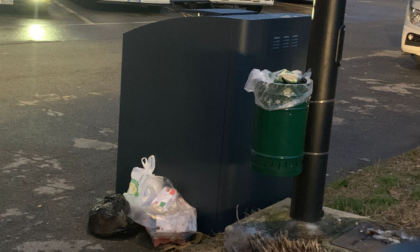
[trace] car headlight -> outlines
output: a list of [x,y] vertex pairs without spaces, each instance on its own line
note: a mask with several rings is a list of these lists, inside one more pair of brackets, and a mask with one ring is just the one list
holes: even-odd
[[420,10],[414,9],[413,8],[410,12],[410,19],[411,23],[417,26],[420,26]]
[[410,14],[409,18],[411,23],[417,26],[420,26],[420,1],[418,0],[412,0],[409,6]]

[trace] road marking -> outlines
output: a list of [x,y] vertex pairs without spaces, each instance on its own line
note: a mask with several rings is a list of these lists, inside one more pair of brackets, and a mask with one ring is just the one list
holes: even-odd
[[93,22],[81,15],[64,5],[58,2],[59,1],[54,1],[54,3],[63,8],[70,13],[74,15],[83,21],[87,24],[94,24]]
[[168,7],[164,7],[167,9],[173,11],[174,11],[176,10]]
[[[125,22],[117,23],[119,22],[113,23],[98,23],[88,24],[91,25],[116,25],[133,24],[148,24],[158,22],[156,21],[140,21],[138,22]],[[76,23],[75,25],[77,25]]]

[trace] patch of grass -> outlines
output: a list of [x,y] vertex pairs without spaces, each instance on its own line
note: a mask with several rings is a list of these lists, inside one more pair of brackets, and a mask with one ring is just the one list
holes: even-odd
[[391,174],[385,174],[387,175],[382,175],[375,179],[375,181],[378,185],[377,186],[374,190],[373,193],[377,195],[388,194],[389,194],[389,190],[393,187],[398,187],[400,183],[400,180],[398,176]]
[[329,206],[332,208],[337,209],[343,211],[354,213],[354,214],[370,216],[376,212],[380,209],[388,207],[397,204],[399,201],[389,195],[373,195],[372,197],[363,199],[353,198],[347,197],[349,198],[338,198],[333,201]]
[[325,188],[325,194],[324,198],[325,206],[340,210],[370,217],[374,220],[394,225],[397,225],[416,235],[420,235],[420,193],[420,146],[418,148],[401,155],[365,168],[344,178],[332,183]]
[[375,188],[373,192],[374,194],[378,195],[387,194],[389,189],[389,188],[381,186],[380,186],[376,188]]
[[389,188],[400,185],[399,184],[400,182],[400,178],[393,174],[388,174],[390,175],[383,175],[376,179],[377,183],[381,186],[387,188]]
[[375,165],[365,167],[363,170],[370,173],[377,173],[382,170],[383,170],[383,168],[381,164],[382,163],[377,162],[379,163],[373,164]]
[[409,172],[411,173],[407,173],[407,174],[417,180],[420,180],[420,173],[415,173]]
[[420,156],[420,149],[417,149],[410,151],[405,154],[409,160],[413,161],[411,162],[416,162],[416,161]]
[[413,191],[411,196],[412,196],[414,200],[419,201],[420,199],[420,186],[417,186]]
[[342,211],[346,211],[357,214],[362,215],[366,215],[367,209],[366,210],[366,205],[362,199],[350,198],[336,198],[330,206],[332,208],[337,209]]
[[372,210],[375,211],[379,208],[384,207],[388,207],[394,205],[398,203],[398,200],[394,198],[389,195],[373,195],[368,202]]
[[348,187],[349,185],[349,179],[345,178],[345,179],[338,180],[333,182],[330,186],[335,189],[338,189],[344,187]]

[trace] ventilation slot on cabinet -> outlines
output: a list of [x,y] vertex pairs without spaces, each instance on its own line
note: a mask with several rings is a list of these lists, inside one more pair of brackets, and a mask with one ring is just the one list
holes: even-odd
[[290,36],[283,36],[282,43],[282,48],[288,48],[290,45]]
[[290,47],[297,47],[298,45],[298,35],[293,35],[291,36],[287,35],[285,36],[279,36],[273,37],[272,44],[272,48],[273,50],[289,48]]
[[293,35],[292,38],[291,43],[291,47],[297,47],[298,45],[298,35]]
[[280,37],[273,37],[272,48],[273,49],[280,49]]

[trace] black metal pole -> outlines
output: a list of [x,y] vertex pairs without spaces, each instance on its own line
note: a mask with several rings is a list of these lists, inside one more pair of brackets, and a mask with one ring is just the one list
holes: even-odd
[[315,222],[320,220],[323,216],[323,203],[328,156],[336,87],[338,68],[341,63],[341,57],[343,45],[345,28],[344,23],[346,0],[314,0],[314,10],[309,45],[309,49],[307,61],[307,68],[312,68],[312,77],[314,84],[314,88],[309,107],[304,151],[305,153],[303,160],[303,172],[294,178],[293,192],[290,216],[294,219],[307,222]]

